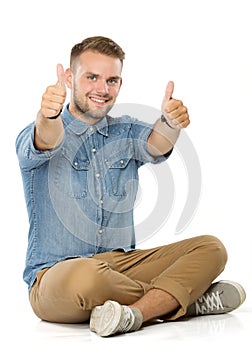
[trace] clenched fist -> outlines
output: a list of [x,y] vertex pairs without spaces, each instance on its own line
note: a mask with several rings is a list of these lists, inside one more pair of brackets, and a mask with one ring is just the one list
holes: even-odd
[[42,97],[42,99],[40,113],[43,117],[49,118],[58,115],[61,110],[65,101],[66,97],[66,89],[65,80],[64,69],[62,65],[58,63],[57,68],[57,77],[58,79],[56,84],[51,86],[48,86],[45,92]]

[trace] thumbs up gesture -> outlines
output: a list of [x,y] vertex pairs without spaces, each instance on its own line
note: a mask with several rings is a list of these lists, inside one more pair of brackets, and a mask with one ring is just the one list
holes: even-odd
[[162,104],[162,112],[167,121],[171,128],[179,129],[187,127],[190,123],[188,112],[186,107],[184,106],[182,101],[178,100],[177,100],[172,97],[174,89],[174,83],[170,80],[167,85],[164,98]]
[[59,63],[57,66],[57,81],[55,85],[48,86],[45,92],[42,97],[40,112],[41,115],[46,118],[55,116],[60,113],[66,98],[66,90],[65,75],[63,66]]

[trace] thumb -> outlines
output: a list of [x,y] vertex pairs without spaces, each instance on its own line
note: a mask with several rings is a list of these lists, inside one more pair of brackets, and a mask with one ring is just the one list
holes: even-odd
[[165,94],[165,98],[169,100],[173,97],[172,96],[174,89],[174,83],[173,81],[169,81],[167,85]]
[[66,88],[65,83],[65,74],[64,69],[62,64],[57,64],[57,77],[58,79],[56,85],[57,85],[65,89]]

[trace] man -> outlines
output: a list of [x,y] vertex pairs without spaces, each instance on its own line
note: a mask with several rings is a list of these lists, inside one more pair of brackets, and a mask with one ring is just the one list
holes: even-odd
[[[42,319],[53,322],[72,323],[90,321],[91,330],[102,336],[138,330],[146,321],[156,318],[174,320],[180,317],[230,312],[241,305],[245,299],[244,289],[238,283],[227,281],[212,283],[225,267],[227,256],[225,248],[217,237],[205,235],[146,250],[135,249],[135,241],[133,217],[133,207],[136,195],[138,178],[138,168],[148,162],[157,163],[168,160],[181,129],[189,125],[189,116],[186,108],[181,101],[173,98],[173,82],[168,83],[162,105],[162,115],[153,126],[127,116],[113,118],[108,115],[116,100],[122,83],[121,75],[124,57],[124,52],[113,40],[102,37],[91,37],[74,46],[71,52],[70,67],[65,72],[61,64],[57,65],[57,84],[48,87],[43,95],[40,109],[35,122],[26,127],[18,136],[16,145],[23,181],[30,226],[24,279],[28,285],[31,305],[36,315]],[[66,88],[70,88],[70,102],[62,111],[66,96]]]

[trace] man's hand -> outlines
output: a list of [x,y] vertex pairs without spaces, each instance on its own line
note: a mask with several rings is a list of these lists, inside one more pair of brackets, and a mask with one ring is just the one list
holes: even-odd
[[62,65],[58,63],[57,68],[57,77],[58,79],[56,84],[51,86],[48,86],[45,92],[42,97],[41,107],[40,112],[41,115],[46,118],[56,116],[61,110],[65,101],[66,97],[66,89],[65,80],[64,69]]
[[190,123],[189,116],[187,110],[187,109],[180,100],[173,99],[172,95],[174,90],[174,83],[170,80],[167,86],[165,94],[162,105],[162,112],[167,121],[169,125],[173,128],[179,129],[187,127]]
[[173,99],[172,95],[174,90],[174,83],[170,80],[167,86],[162,104],[162,112],[163,116],[157,120],[151,133],[148,139],[148,149],[150,154],[155,157],[168,153],[174,146],[178,138],[180,133],[180,129],[187,127],[190,123],[189,116],[186,108],[180,100]]
[[35,126],[35,137],[34,144],[37,149],[42,151],[52,149],[58,146],[61,142],[63,138],[64,133],[64,129],[63,124],[61,118],[53,119],[51,118],[58,115],[62,109],[66,98],[66,91],[65,76],[63,67],[60,63],[57,66],[57,80],[56,85],[48,86],[45,92],[42,97],[41,107],[37,115]]

